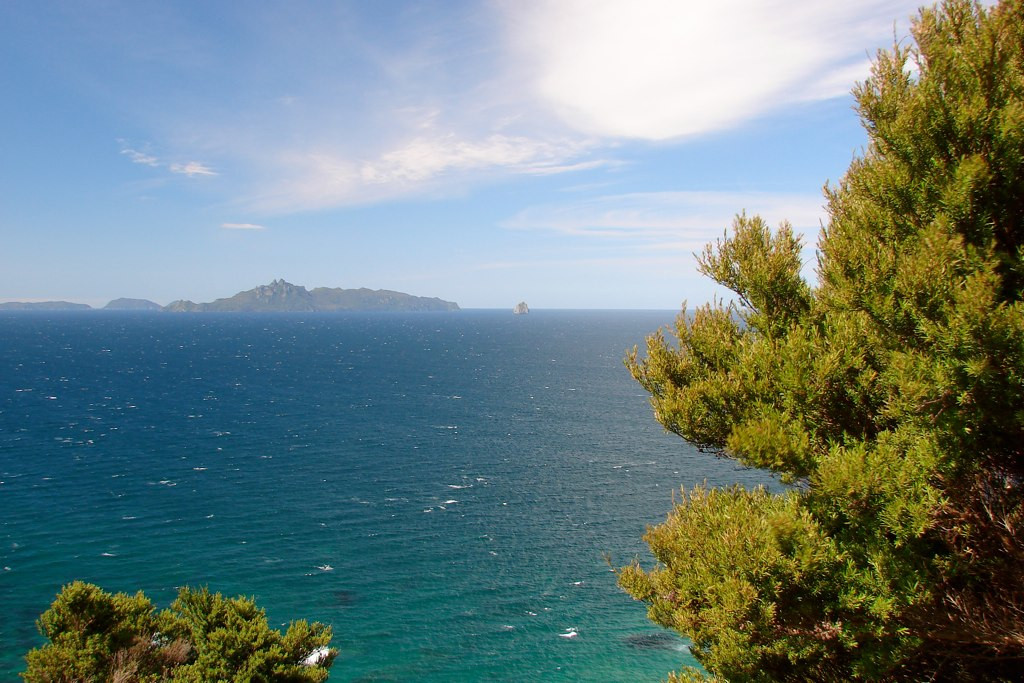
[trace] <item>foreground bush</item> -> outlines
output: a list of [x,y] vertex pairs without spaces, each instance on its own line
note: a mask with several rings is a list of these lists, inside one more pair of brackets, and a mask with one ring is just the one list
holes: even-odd
[[182,588],[169,609],[157,612],[146,595],[110,594],[91,584],[77,581],[64,587],[48,610],[40,616],[36,626],[49,643],[26,654],[27,668],[21,677],[28,683],[100,682],[143,683],[168,681],[201,683],[211,681],[317,683],[325,680],[337,652],[329,647],[331,628],[318,623],[292,622],[284,635],[268,626],[264,611],[247,597],[226,598],[207,589]]

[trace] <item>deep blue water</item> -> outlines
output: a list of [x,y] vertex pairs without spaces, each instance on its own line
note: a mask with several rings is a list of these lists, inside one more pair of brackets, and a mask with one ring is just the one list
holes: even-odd
[[519,317],[504,311],[464,311],[450,314],[194,315],[105,313],[25,313],[0,315],[0,644],[0,679],[12,680],[26,650],[40,642],[33,623],[65,582],[82,578],[112,591],[144,591],[163,607],[183,584],[254,596],[275,625],[298,617],[330,623],[339,652],[331,681],[657,680],[692,661],[683,642],[646,621],[645,608],[618,590],[605,556],[617,567],[647,553],[641,537],[646,525],[661,522],[679,485],[768,482],[765,476],[697,452],[655,423],[645,395],[622,365],[623,352],[672,319],[673,312],[538,311]]

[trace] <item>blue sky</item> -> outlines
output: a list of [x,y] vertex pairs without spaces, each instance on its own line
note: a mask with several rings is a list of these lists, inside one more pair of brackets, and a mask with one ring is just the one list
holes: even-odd
[[0,4],[0,301],[67,299],[101,306],[114,297],[207,301],[280,278],[307,286],[387,288],[456,301],[465,308],[505,308],[525,299],[534,308],[678,308],[685,298],[692,306],[722,293],[696,272],[693,253],[723,233],[737,212],[759,213],[773,225],[788,219],[813,245],[824,217],[822,185],[838,180],[866,140],[848,94],[877,49],[906,38],[916,1],[599,0],[186,2],[9,0]]

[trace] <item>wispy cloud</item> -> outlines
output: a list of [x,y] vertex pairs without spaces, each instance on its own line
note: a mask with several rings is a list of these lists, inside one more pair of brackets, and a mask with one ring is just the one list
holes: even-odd
[[250,223],[240,223],[226,222],[221,224],[221,228],[231,230],[264,230],[267,228],[262,225]]
[[159,161],[155,156],[129,148],[122,148],[121,154],[126,155],[133,163],[156,167],[160,165]]
[[502,168],[519,173],[529,173],[541,169],[553,169],[576,152],[580,145],[567,142],[553,142],[496,134],[477,140],[460,139],[455,133],[436,138],[419,138],[384,154],[376,161],[363,164],[359,171],[361,178],[372,183],[380,183],[428,180],[448,172]]
[[305,154],[289,154],[280,160],[279,169],[284,170],[276,187],[263,189],[252,202],[259,209],[272,211],[329,207],[357,203],[369,203],[411,194],[436,191],[452,186],[462,186],[497,174],[550,175],[602,167],[616,162],[600,159],[576,161],[589,147],[589,142],[569,139],[534,139],[529,137],[494,134],[473,138],[464,138],[455,133],[437,134],[424,133],[407,140],[373,157],[359,159],[340,153],[317,152]]
[[185,175],[189,177],[202,176],[214,176],[218,175],[210,166],[202,162],[192,161],[181,163],[167,163],[151,153],[140,151],[131,147],[123,140],[119,140],[121,147],[121,154],[128,157],[133,163],[158,168],[165,168],[171,172],[177,174]]
[[219,175],[207,165],[203,163],[195,161],[190,161],[186,163],[171,163],[168,167],[171,172],[185,175],[189,177],[202,176],[214,176]]
[[807,233],[817,230],[825,215],[823,197],[790,194],[719,192],[657,192],[611,195],[593,199],[535,206],[525,209],[503,223],[504,228],[519,230],[542,230],[583,237],[610,239],[628,239],[639,245],[656,241],[660,247],[692,248],[722,234],[738,213],[759,214],[772,225],[787,219],[797,230]]
[[474,265],[472,270],[483,271],[498,271],[505,270],[526,271],[537,269],[565,268],[570,267],[578,268],[599,267],[644,267],[656,265],[678,267],[681,258],[676,254],[661,253],[657,255],[638,255],[634,254],[597,257],[558,258],[523,260],[489,261]]

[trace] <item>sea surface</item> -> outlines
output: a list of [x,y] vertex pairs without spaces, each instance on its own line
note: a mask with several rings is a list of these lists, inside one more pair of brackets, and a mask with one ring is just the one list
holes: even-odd
[[26,651],[41,642],[33,623],[65,583],[81,578],[111,591],[144,591],[162,608],[183,584],[255,597],[275,626],[300,618],[332,624],[338,655],[331,681],[654,681],[693,661],[683,640],[646,620],[645,607],[618,590],[612,569],[638,557],[651,564],[641,537],[646,526],[663,520],[680,485],[770,483],[768,476],[698,452],[654,422],[646,395],[623,367],[624,352],[675,317],[672,311],[535,311],[519,317],[502,310],[427,314],[279,314],[7,313],[0,317],[0,676],[15,681]]

